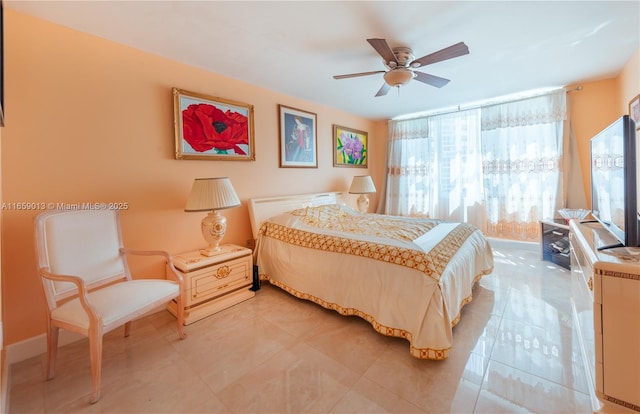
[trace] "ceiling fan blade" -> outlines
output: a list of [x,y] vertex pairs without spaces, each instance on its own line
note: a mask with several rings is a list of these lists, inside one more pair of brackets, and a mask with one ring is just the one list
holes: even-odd
[[366,76],[385,72],[384,70],[380,70],[378,71],[374,71],[357,73],[341,75],[334,75],[333,78],[336,79],[342,79],[356,77],[362,76]]
[[387,94],[391,88],[387,83],[384,83],[383,85],[376,94],[375,97],[383,96]]
[[450,82],[450,80],[432,75],[416,71],[414,71],[415,76],[414,79],[423,83],[436,87],[440,88],[444,86]]
[[386,62],[394,62],[398,63],[395,55],[385,39],[366,39],[370,44],[377,52]]
[[414,68],[427,65],[457,57],[468,54],[469,52],[468,46],[463,42],[458,43],[453,45],[417,59],[411,62],[410,66]]

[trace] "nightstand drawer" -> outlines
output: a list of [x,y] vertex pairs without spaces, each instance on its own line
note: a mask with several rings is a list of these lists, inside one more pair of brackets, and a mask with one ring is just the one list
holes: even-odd
[[187,296],[186,305],[188,306],[226,293],[247,285],[251,284],[251,257],[247,256],[207,268],[195,271],[190,273],[190,283],[187,287]]

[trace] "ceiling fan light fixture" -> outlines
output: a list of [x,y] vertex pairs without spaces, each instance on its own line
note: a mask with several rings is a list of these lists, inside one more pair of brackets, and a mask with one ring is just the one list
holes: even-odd
[[414,73],[410,69],[404,68],[397,68],[384,73],[383,77],[386,83],[390,86],[395,87],[399,87],[404,85],[410,81],[414,77]]

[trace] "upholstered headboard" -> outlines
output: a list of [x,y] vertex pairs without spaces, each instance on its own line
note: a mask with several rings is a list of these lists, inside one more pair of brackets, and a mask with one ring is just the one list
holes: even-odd
[[327,192],[323,193],[316,193],[297,195],[255,198],[249,200],[249,209],[253,238],[256,239],[261,225],[264,220],[282,213],[300,208],[331,204],[346,204],[346,193],[342,192]]

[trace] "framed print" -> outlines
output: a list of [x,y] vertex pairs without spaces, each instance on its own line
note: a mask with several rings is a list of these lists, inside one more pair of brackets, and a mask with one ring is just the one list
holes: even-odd
[[640,94],[636,96],[629,102],[629,113],[630,117],[634,120],[636,127],[637,131],[638,130],[640,129]]
[[174,104],[175,150],[175,159],[224,160],[240,160],[251,161],[255,160],[253,113],[252,105],[173,88]]
[[337,125],[333,125],[333,158],[335,167],[357,167],[366,168],[368,163],[368,136],[367,132],[357,130]]
[[298,167],[317,168],[318,164],[317,159],[317,115],[312,113],[289,107],[283,105],[279,105],[279,138],[280,160],[280,167]]

